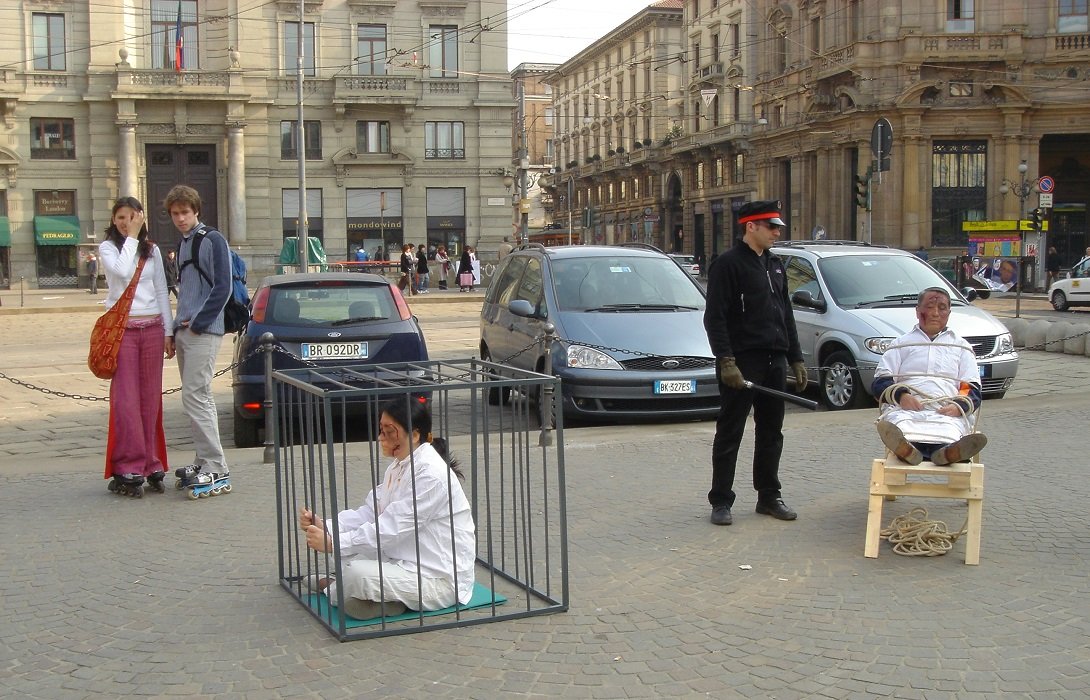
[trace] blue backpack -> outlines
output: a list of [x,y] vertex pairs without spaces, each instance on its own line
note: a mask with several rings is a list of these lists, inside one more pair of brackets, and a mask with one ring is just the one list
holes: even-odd
[[[232,292],[224,308],[224,317],[225,333],[240,333],[246,328],[250,319],[249,305],[250,301],[246,284],[247,267],[243,259],[228,245],[232,275]],[[181,267],[191,263],[208,284],[212,286],[212,280],[201,268],[199,264],[199,248],[209,229],[202,226],[196,233],[191,250],[191,257]],[[178,258],[181,257],[181,241],[179,241]]]

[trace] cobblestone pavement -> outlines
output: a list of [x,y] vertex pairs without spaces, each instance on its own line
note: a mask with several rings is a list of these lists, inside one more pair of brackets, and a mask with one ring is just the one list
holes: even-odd
[[[989,437],[981,565],[963,565],[964,544],[938,558],[896,557],[884,542],[878,560],[862,557],[870,460],[878,453],[873,410],[789,414],[781,473],[786,501],[801,513],[793,524],[754,514],[746,458],[740,463],[734,526],[711,526],[706,502],[712,422],[588,427],[565,431],[572,609],[563,614],[340,644],[278,587],[273,466],[261,464],[261,449],[228,451],[235,488],[233,494],[192,503],[173,490],[135,500],[108,495],[100,474],[105,405],[46,397],[2,383],[0,438],[0,675],[0,696],[16,698],[195,697],[340,697],[805,698],[1086,698],[1090,692],[1090,544],[1082,526],[1090,488],[1084,454],[1090,366],[1085,357],[1026,352],[1018,380],[1005,400],[985,402],[981,425]],[[886,520],[918,504],[954,529],[965,520],[965,504],[952,500],[910,499],[886,504]],[[187,458],[176,396],[166,402],[173,463]]]

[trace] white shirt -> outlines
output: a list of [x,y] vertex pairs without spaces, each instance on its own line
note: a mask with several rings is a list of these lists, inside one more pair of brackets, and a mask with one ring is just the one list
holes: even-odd
[[[475,549],[474,525],[469,504],[458,478],[429,443],[422,443],[407,459],[394,461],[387,469],[383,482],[367,495],[360,509],[341,511],[337,517],[340,553],[344,556],[376,560],[380,542],[383,560],[415,573],[418,569],[424,577],[450,579],[456,570],[458,601],[466,604],[472,596],[474,581]],[[327,531],[333,532],[332,520],[326,523]],[[419,567],[417,563],[417,539],[419,539]],[[414,511],[414,474],[415,480],[416,506]],[[453,542],[451,529],[453,519]]]
[[[883,355],[875,372],[875,377],[892,377],[897,381],[917,390],[919,398],[958,396],[962,383],[979,384],[980,377],[975,355],[970,344],[948,328],[941,331],[933,340],[917,325],[914,329],[896,340]],[[972,432],[976,414],[956,418],[938,414],[939,403],[925,404],[925,410],[919,411],[906,410],[888,403],[883,408],[881,417],[897,425],[910,442],[948,444]]]
[[[163,262],[158,246],[154,246],[150,257],[145,264],[138,282],[129,317],[143,317],[159,315],[163,321],[166,336],[173,336],[173,322]],[[105,305],[108,310],[120,299],[136,270],[138,241],[134,238],[126,238],[121,250],[109,239],[103,241],[99,246],[100,269],[105,273],[108,289]]]

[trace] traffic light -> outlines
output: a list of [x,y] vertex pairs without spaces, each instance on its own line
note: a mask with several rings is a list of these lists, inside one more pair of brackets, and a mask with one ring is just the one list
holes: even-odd
[[1040,208],[1035,208],[1030,213],[1030,221],[1033,229],[1039,232],[1042,230],[1043,222],[1043,210]]
[[865,176],[856,176],[855,181],[855,199],[857,207],[863,208],[869,210],[870,206],[870,179],[869,174]]

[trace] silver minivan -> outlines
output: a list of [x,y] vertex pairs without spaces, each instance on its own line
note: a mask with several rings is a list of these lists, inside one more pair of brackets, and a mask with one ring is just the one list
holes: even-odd
[[976,293],[973,289],[958,290],[927,263],[908,252],[851,241],[786,241],[771,250],[783,260],[799,338],[810,381],[818,383],[822,402],[832,410],[862,407],[871,401],[869,390],[878,361],[893,340],[912,329],[916,322],[915,307],[919,291],[932,286],[947,287],[953,299],[949,326],[973,346],[981,374],[982,392],[985,397],[1001,398],[1016,377],[1019,359],[1009,330],[991,314],[970,304]]

